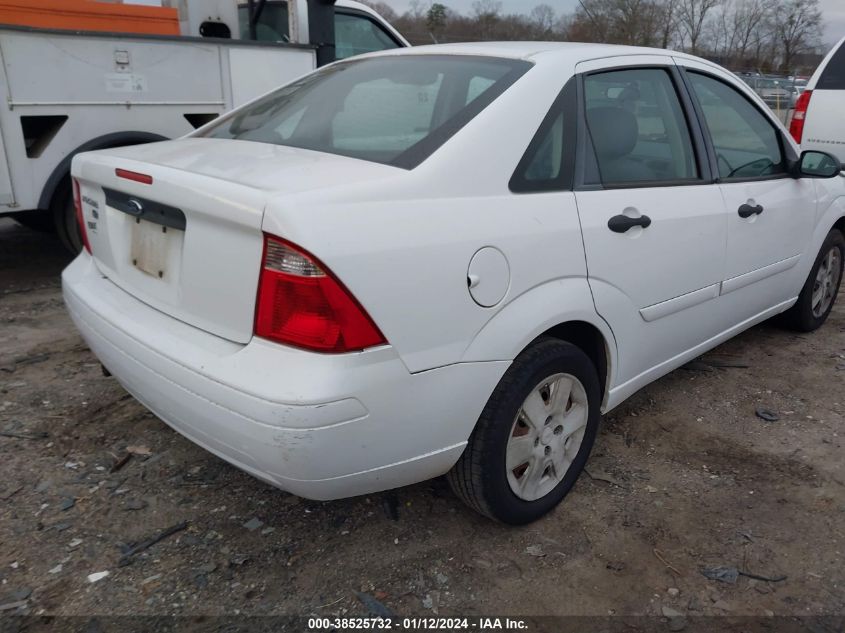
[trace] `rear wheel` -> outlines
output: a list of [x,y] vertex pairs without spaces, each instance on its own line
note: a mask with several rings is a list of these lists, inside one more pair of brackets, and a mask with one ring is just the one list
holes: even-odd
[[539,340],[517,357],[489,399],[463,454],[447,477],[456,494],[471,507],[489,517],[510,524],[524,524],[538,519],[556,506],[571,489],[584,467],[597,434],[601,396],[597,371],[585,353],[572,344],[555,339],[545,338]]
[[54,199],[52,211],[55,230],[65,248],[74,255],[78,254],[82,249],[82,239],[73,202],[72,189],[70,179],[66,178],[57,189]]
[[823,244],[803,288],[795,305],[784,314],[785,323],[791,328],[804,332],[810,332],[820,327],[826,320],[836,300],[843,275],[843,262],[845,262],[845,238],[839,230],[834,229],[830,231]]

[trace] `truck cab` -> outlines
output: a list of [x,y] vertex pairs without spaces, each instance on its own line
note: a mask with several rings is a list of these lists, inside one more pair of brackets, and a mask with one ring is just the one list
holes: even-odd
[[[307,0],[165,0],[170,6],[179,10],[181,34],[208,37],[219,37],[264,42],[287,43],[311,43],[308,36],[314,11]],[[376,12],[365,4],[351,0],[338,0],[334,3],[317,2],[323,6],[334,4],[335,59],[340,60],[354,55],[408,46],[404,37]]]

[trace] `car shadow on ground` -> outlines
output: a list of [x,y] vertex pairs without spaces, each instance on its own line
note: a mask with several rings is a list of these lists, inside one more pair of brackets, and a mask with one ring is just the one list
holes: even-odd
[[9,217],[0,218],[0,294],[8,294],[12,292],[21,292],[41,284],[58,284],[61,271],[74,258],[63,246],[55,234],[35,231],[19,224]]

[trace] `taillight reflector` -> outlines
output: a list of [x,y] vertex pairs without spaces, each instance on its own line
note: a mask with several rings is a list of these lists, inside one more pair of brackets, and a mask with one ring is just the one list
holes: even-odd
[[790,133],[796,142],[800,144],[802,140],[806,116],[812,93],[812,90],[805,90],[797,99],[796,104],[790,124]]
[[132,171],[119,168],[115,168],[115,172],[116,176],[144,184],[152,185],[153,181],[152,176]]
[[308,350],[337,353],[355,351],[387,343],[385,338],[364,309],[339,280],[314,257],[291,243],[265,234],[264,251],[257,298],[255,329],[256,336]]
[[76,218],[79,228],[83,245],[86,250],[90,253],[92,252],[87,234],[87,230],[82,210],[80,186],[77,180],[73,177],[72,181],[73,201]]

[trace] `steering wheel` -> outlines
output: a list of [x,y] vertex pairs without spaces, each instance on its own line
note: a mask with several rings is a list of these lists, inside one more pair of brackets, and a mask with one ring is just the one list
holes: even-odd
[[770,159],[765,157],[763,158],[755,159],[732,170],[728,175],[728,177],[734,176],[738,172],[747,168],[752,168],[756,165],[760,166],[756,173],[744,174],[750,176],[762,176],[767,174],[767,173],[774,164]]

